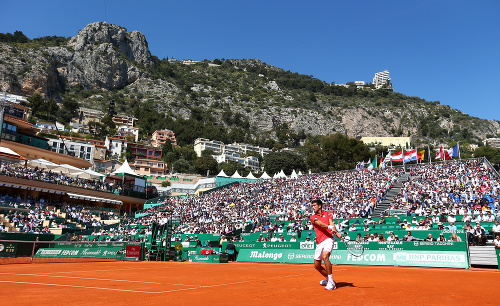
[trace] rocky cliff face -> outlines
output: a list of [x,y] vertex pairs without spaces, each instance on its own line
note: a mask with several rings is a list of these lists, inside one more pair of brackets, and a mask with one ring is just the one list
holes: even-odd
[[68,89],[78,84],[87,89],[117,89],[122,88],[134,82],[145,74],[135,64],[140,64],[146,66],[154,64],[144,35],[138,32],[126,32],[125,28],[101,22],[97,22],[87,26],[71,39],[66,47],[51,47],[43,49],[34,49],[12,46],[2,43],[0,57],[0,73],[4,76],[2,85],[7,91],[28,96],[37,93],[50,97],[57,97],[58,93]]
[[210,111],[220,124],[225,125],[222,106],[228,106],[232,112],[241,114],[259,133],[272,132],[278,125],[286,124],[291,130],[315,135],[339,132],[353,137],[372,136],[394,136],[396,130],[400,136],[417,135],[420,129],[436,126],[445,131],[440,133],[440,138],[453,131],[466,131],[480,139],[500,133],[500,125],[498,121],[473,118],[452,109],[426,102],[417,106],[410,103],[363,101],[344,98],[339,102],[334,99],[311,102],[307,91],[298,92],[280,85],[272,78],[265,75],[265,70],[274,72],[282,70],[256,60],[232,60],[215,66],[171,64],[184,79],[170,78],[152,78],[146,71],[154,65],[144,34],[137,32],[129,32],[123,27],[100,22],[90,24],[69,40],[66,46],[44,48],[0,43],[0,84],[7,92],[28,96],[39,93],[49,98],[59,98],[74,87],[102,90],[101,94],[78,101],[84,106],[100,109],[109,97],[108,92],[115,89],[126,89],[120,92],[129,105],[118,105],[122,111],[129,111],[147,101],[154,101],[157,113],[169,113],[176,117],[189,118],[194,107]]

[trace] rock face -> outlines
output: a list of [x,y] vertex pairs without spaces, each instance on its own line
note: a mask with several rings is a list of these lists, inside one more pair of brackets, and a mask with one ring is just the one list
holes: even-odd
[[[293,131],[316,135],[322,135],[338,132],[354,137],[373,136],[416,135],[422,127],[441,135],[465,131],[480,139],[500,133],[500,122],[469,117],[454,110],[427,102],[416,105],[382,100],[378,105],[373,101],[354,101],[344,97],[334,100],[311,99],[308,90],[294,91],[282,83],[277,82],[271,75],[282,70],[254,59],[225,61],[222,65],[191,66],[188,70],[180,62],[172,65],[182,65],[183,77],[167,79],[149,77],[145,68],[154,65],[145,36],[138,32],[127,32],[125,28],[101,22],[90,24],[69,40],[67,46],[53,47],[30,47],[0,43],[0,86],[10,93],[28,96],[38,93],[50,98],[61,98],[60,93],[78,88],[102,90],[104,96],[106,91],[125,88],[122,92],[125,99],[134,99],[133,108],[147,101],[155,101],[155,110],[161,113],[170,113],[174,117],[188,119],[194,107],[209,111],[218,123],[230,128],[222,117],[226,106],[246,119],[257,132],[273,136],[273,130],[284,123]],[[100,102],[89,97],[79,101],[82,105],[93,108]]]
[[134,82],[145,74],[135,65],[140,64],[146,66],[154,65],[152,59],[147,42],[143,34],[138,32],[126,32],[125,28],[116,25],[112,25],[102,22],[89,24],[69,41],[67,47],[52,47],[41,49],[29,49],[17,48],[6,44],[1,46],[4,51],[0,53],[0,73],[4,76],[3,87],[10,92],[25,95],[39,93],[51,98],[57,98],[59,92],[66,90],[78,84],[87,89],[120,89]]
[[132,32],[126,32],[126,29],[117,25],[112,25],[105,22],[98,22],[87,25],[84,29],[80,30],[78,34],[69,41],[68,45],[78,52],[93,51],[93,46],[103,44],[113,47],[121,54],[125,55],[129,60],[146,65],[152,65],[152,59],[145,36],[141,33],[136,31]]

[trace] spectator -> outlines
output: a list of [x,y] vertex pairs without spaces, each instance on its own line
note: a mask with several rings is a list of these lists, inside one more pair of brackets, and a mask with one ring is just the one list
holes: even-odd
[[496,249],[500,249],[500,235],[498,234],[497,234],[495,239],[494,240],[494,244]]
[[434,239],[431,233],[429,233],[427,239],[426,237],[425,241],[436,241],[435,237]]
[[485,229],[481,226],[479,222],[478,223],[477,221],[476,226],[474,229],[474,241],[475,245],[486,245],[486,238]]

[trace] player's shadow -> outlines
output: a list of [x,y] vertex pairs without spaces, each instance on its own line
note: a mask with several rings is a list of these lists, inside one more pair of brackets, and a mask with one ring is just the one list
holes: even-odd
[[336,282],[336,286],[338,290],[338,288],[346,287],[363,288],[374,288],[372,287],[358,287],[353,284],[354,283],[342,282]]

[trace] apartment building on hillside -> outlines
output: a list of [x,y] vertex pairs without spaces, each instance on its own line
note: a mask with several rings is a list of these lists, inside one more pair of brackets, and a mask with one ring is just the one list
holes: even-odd
[[273,151],[270,149],[243,143],[224,144],[223,142],[217,141],[207,140],[209,139],[197,138],[194,143],[194,150],[199,158],[205,149],[210,149],[214,151],[215,155],[226,153],[236,153],[240,155],[245,155],[255,152],[263,157]]
[[376,89],[379,89],[383,87],[387,82],[388,80],[390,83],[391,79],[389,75],[389,71],[388,70],[384,70],[384,71],[376,73],[373,79],[373,84],[374,84]]
[[175,139],[175,134],[173,131],[166,129],[162,130],[157,130],[152,134],[151,141],[152,146],[157,147],[161,147],[169,140],[172,145],[173,146],[177,146],[176,137]]

